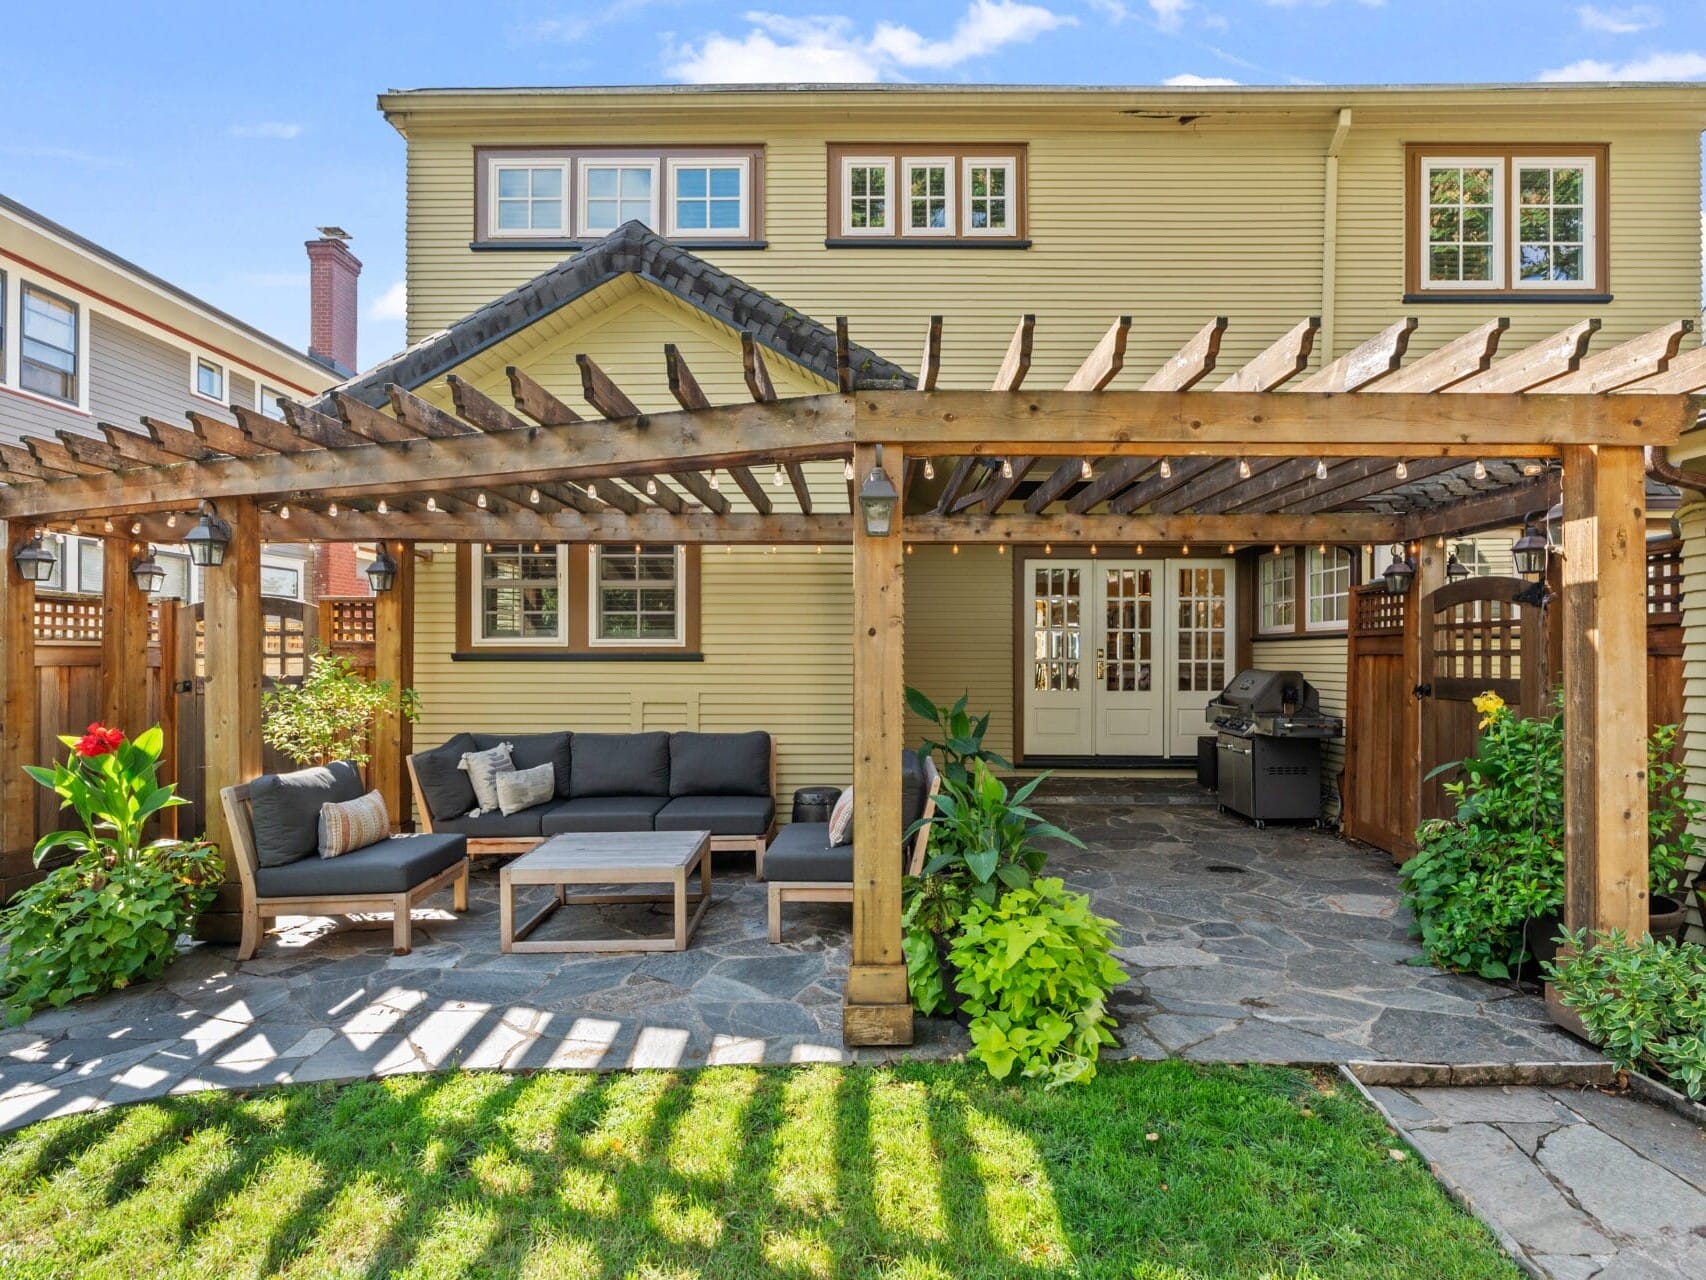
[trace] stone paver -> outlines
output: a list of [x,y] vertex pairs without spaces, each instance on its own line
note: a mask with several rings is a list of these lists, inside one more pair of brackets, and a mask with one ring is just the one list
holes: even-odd
[[[497,948],[496,862],[483,861],[474,875],[469,912],[454,917],[443,897],[418,914],[412,955],[390,956],[390,930],[315,918],[268,937],[258,958],[236,966],[229,948],[192,947],[161,981],[39,1016],[0,1035],[0,1129],[109,1102],[210,1088],[252,1088],[284,1080],[335,1080],[464,1066],[490,1069],[688,1067],[714,1062],[843,1061],[839,1002],[848,960],[849,915],[845,906],[801,904],[787,910],[783,945],[767,943],[764,889],[736,862],[720,870],[714,901],[686,953],[504,956]],[[1055,853],[1050,869],[1093,896],[1095,909],[1121,926],[1120,957],[1131,978],[1113,996],[1123,1056],[1211,1061],[1332,1062],[1360,1059],[1464,1063],[1593,1060],[1592,1052],[1550,1026],[1535,996],[1415,965],[1390,859],[1372,849],[1305,828],[1255,829],[1217,811],[1192,784],[1059,779],[1046,783],[1039,806],[1087,843]],[[651,908],[622,906],[559,912],[546,929],[567,936],[644,936],[658,930]],[[956,1056],[967,1042],[955,1023],[920,1020],[916,1044],[906,1051],[860,1051],[859,1060]]]

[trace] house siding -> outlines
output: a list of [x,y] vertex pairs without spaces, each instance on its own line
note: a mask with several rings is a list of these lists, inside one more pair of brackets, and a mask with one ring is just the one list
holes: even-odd
[[[1251,663],[1257,669],[1298,670],[1318,690],[1322,713],[1342,718],[1346,715],[1348,641],[1343,635],[1279,640],[1253,639],[1251,646]],[[1333,822],[1339,819],[1339,782],[1345,759],[1343,738],[1323,742],[1322,760],[1324,816]]]
[[[1706,805],[1706,504],[1691,501],[1677,513],[1683,540],[1683,762],[1687,771],[1688,794],[1692,800]],[[1698,896],[1687,893],[1691,939],[1706,942]],[[1706,821],[1696,826],[1695,835],[1706,843]],[[1689,867],[1689,882],[1701,869],[1700,858]]]

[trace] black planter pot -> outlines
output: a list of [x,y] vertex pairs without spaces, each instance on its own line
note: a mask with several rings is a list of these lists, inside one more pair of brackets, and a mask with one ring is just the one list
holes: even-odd
[[963,1026],[969,1026],[972,1017],[961,1008],[961,997],[956,985],[957,968],[950,959],[951,945],[949,938],[937,934],[934,939],[940,975],[948,1007],[947,1014]]
[[[1555,960],[1558,949],[1556,939],[1562,923],[1559,914],[1552,913],[1545,916],[1531,919],[1524,924],[1524,942],[1530,958],[1522,967],[1519,976],[1526,980],[1540,980],[1542,976],[1540,968],[1541,963]],[[1686,927],[1686,902],[1678,896],[1655,894],[1650,897],[1647,931],[1655,940],[1682,940]]]
[[1671,939],[1678,942],[1682,941],[1686,927],[1686,903],[1680,896],[1655,894],[1650,897],[1648,931],[1655,940]]

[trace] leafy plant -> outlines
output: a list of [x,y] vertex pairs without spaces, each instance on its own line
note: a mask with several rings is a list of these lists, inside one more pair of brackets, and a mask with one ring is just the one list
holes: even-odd
[[338,758],[365,765],[371,757],[366,747],[373,727],[381,714],[395,712],[412,723],[420,718],[419,696],[411,688],[398,691],[390,680],[370,680],[356,671],[347,657],[323,652],[311,655],[306,676],[299,685],[281,685],[263,694],[263,740],[301,765],[324,764]]
[[174,785],[160,786],[157,780],[158,762],[164,747],[164,735],[158,724],[128,742],[121,731],[92,722],[82,737],[60,736],[60,742],[69,749],[67,759],[49,767],[25,766],[26,774],[61,798],[61,810],[73,809],[83,826],[46,833],[38,840],[32,856],[37,867],[56,850],[66,850],[77,856],[98,855],[123,861],[134,859],[142,850],[145,825],[163,809],[187,803],[176,796]]
[[967,908],[950,952],[964,1009],[970,1015],[971,1057],[983,1063],[996,1079],[1007,1079],[1016,1068],[1022,1076],[1045,1079],[1050,1087],[1093,1078],[1101,1046],[1114,1043],[1106,1003],[1109,992],[1127,976],[1111,958],[1116,928],[1113,921],[1091,915],[1088,895],[1068,892],[1059,878],[1040,878],[1024,888],[1012,889],[993,904],[974,899]]
[[939,940],[948,937],[957,929],[969,899],[961,885],[945,876],[908,877],[903,887],[902,945],[907,971],[909,993],[915,1008],[926,1016],[950,1013],[953,1009],[942,967]]
[[1646,935],[1637,943],[1618,930],[1590,942],[1586,930],[1563,936],[1570,952],[1544,968],[1561,1001],[1577,1012],[1590,1037],[1620,1070],[1657,1068],[1693,1099],[1706,1096],[1706,949],[1696,944],[1656,941]]
[[[1047,854],[1039,842],[1051,838],[1082,848],[1082,842],[1070,833],[1038,816],[1024,804],[1048,775],[1038,776],[1011,793],[983,760],[974,758],[966,775],[959,781],[944,774],[936,802],[936,813],[930,822],[929,856],[923,872],[925,878],[944,876],[961,883],[970,898],[991,906],[1002,890],[1027,889],[1046,864]],[[921,820],[908,831],[909,837],[925,824]]]
[[983,745],[990,721],[989,713],[974,720],[967,711],[969,695],[962,695],[951,707],[938,705],[924,693],[909,686],[904,690],[907,704],[914,714],[930,722],[941,736],[940,740],[926,739],[920,744],[920,754],[938,756],[944,780],[962,784],[968,781],[974,761],[1000,768],[1011,767],[1005,759],[986,749]]

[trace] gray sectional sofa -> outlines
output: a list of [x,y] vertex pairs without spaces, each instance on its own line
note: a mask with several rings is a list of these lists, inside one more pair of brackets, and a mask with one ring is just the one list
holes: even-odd
[[[553,835],[582,832],[709,830],[712,850],[752,850],[761,879],[774,822],[775,748],[770,734],[760,731],[740,733],[652,732],[613,734],[562,731],[536,734],[459,733],[442,745],[408,757],[418,823],[425,831],[454,833],[467,838],[470,855],[524,852]],[[494,811],[470,817],[476,803],[471,781],[459,765],[464,753],[488,750],[505,741],[511,745],[511,758],[519,770],[550,762],[556,778],[555,792],[548,802],[507,815]]]

